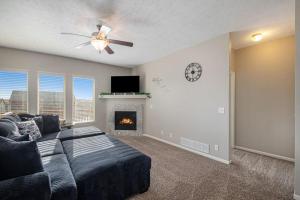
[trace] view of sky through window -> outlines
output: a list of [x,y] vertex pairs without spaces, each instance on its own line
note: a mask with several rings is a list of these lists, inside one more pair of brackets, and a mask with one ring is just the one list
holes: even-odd
[[39,79],[39,83],[40,83],[39,87],[39,91],[56,92],[63,92],[64,90],[64,76],[59,75],[45,74],[40,74]]
[[94,103],[95,105],[94,96],[94,80],[89,78],[79,77],[73,77],[73,112],[72,114],[73,122],[77,123],[94,121],[95,110],[93,109],[95,108]]
[[73,95],[80,99],[84,99],[91,100],[93,99],[93,90],[92,90],[94,86],[93,85],[93,80],[86,78],[74,77],[73,80]]
[[0,71],[0,99],[9,99],[13,90],[18,91],[27,91],[27,73],[19,72]]
[[23,112],[27,112],[27,79],[27,73],[25,72],[4,71],[0,71],[0,113],[12,112],[17,113]]
[[64,77],[63,75],[49,74],[45,73],[41,73],[39,76],[39,114],[48,114],[59,115],[60,119],[64,119],[65,117],[65,88]]

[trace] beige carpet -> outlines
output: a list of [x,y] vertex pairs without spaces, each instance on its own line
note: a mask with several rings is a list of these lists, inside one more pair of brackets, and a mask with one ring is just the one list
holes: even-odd
[[293,195],[293,175],[294,167],[293,163],[283,161],[238,150],[234,150],[233,164],[229,165],[223,164],[160,142],[146,137],[130,136],[120,136],[119,139],[148,155],[152,158],[151,179],[151,186],[147,192],[130,198],[130,200],[211,200],[291,200]]

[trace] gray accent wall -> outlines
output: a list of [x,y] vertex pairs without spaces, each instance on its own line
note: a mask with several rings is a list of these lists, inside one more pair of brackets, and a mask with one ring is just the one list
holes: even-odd
[[[196,46],[180,50],[170,55],[153,62],[138,67],[133,71],[141,76],[144,91],[152,93],[152,98],[147,100],[145,108],[145,116],[144,125],[146,134],[180,145],[182,137],[210,145],[210,155],[220,158],[227,161],[229,160],[229,62],[230,44],[229,34],[225,34],[214,39],[202,43]],[[192,82],[187,81],[185,77],[185,69],[191,62],[196,62],[201,64],[203,68],[202,76],[198,81]],[[218,113],[218,107],[222,107],[226,110],[224,114]],[[215,150],[214,145],[219,145],[219,151]]]
[[296,88],[295,93],[296,91],[295,97],[296,95],[295,102],[295,110],[296,114],[295,125],[295,158],[296,162],[295,169],[295,194],[297,194],[300,198],[300,1],[296,0],[296,51],[296,64],[295,85]]
[[37,107],[38,99],[37,101],[38,87],[38,73],[40,72],[57,73],[65,76],[65,86],[66,102],[70,102],[66,106],[66,120],[71,122],[72,118],[72,94],[72,76],[80,76],[93,78],[95,81],[95,122],[80,124],[78,125],[93,125],[103,130],[106,128],[106,105],[100,100],[97,97],[100,92],[105,92],[110,91],[110,77],[113,75],[131,75],[131,69],[118,67],[109,65],[86,61],[75,59],[52,55],[20,50],[0,47],[0,70],[19,70],[28,72],[28,94],[29,104],[28,111],[33,114],[37,113]]
[[292,159],[294,158],[294,149],[295,133],[294,114],[295,110],[294,103],[295,98],[294,91],[295,48],[295,36],[291,36],[267,42],[263,42],[256,45],[236,50],[235,55],[236,94],[236,126],[235,137],[236,135],[235,145],[241,147],[272,154]]

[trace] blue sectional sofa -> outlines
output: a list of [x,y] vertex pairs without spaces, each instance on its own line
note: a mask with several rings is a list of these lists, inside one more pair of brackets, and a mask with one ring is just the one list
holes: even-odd
[[[79,128],[69,129],[53,133],[46,134],[35,143],[39,151],[43,169],[35,173],[11,178],[4,180],[0,180],[0,200],[41,200],[97,200],[121,200],[133,195],[147,191],[150,184],[150,177],[151,159],[139,151],[104,133],[95,127],[85,127]],[[0,164],[5,161],[0,159]]]

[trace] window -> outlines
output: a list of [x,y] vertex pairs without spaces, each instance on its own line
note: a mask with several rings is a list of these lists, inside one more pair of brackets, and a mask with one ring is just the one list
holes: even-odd
[[4,71],[0,71],[0,113],[11,112],[18,113],[22,113],[27,112],[27,84],[28,80],[27,73],[25,72],[16,72]]
[[94,81],[95,80],[86,78],[78,77],[73,77],[73,113],[72,111],[73,122],[77,123],[94,121],[95,116],[95,112],[94,87]]
[[41,73],[39,76],[39,113],[42,114],[52,114],[59,115],[60,120],[61,119],[65,119],[65,89],[64,76],[60,75],[55,75],[51,74]]

